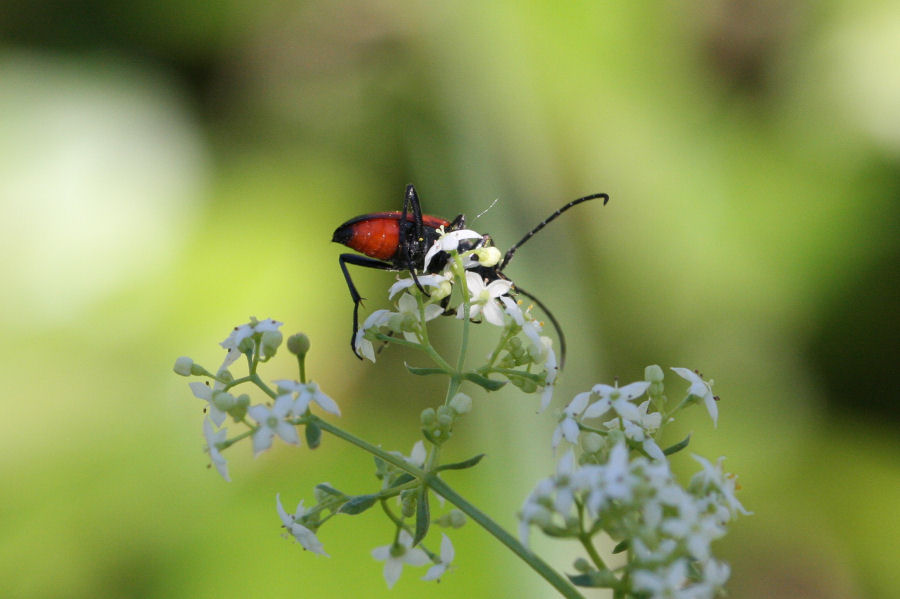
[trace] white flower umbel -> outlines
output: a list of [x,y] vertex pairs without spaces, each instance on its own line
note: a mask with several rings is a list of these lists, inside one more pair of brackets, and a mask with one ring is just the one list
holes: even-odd
[[203,422],[203,429],[205,438],[207,443],[207,447],[212,463],[221,476],[228,482],[231,480],[228,471],[227,462],[220,452],[220,446],[227,440],[227,429],[214,430],[211,420],[208,416]]
[[286,416],[292,411],[294,400],[290,395],[283,395],[275,399],[273,407],[258,405],[251,406],[248,410],[249,416],[258,422],[259,427],[253,434],[253,444],[254,454],[257,455],[271,447],[274,436],[277,435],[290,444],[299,444],[299,438],[296,428],[285,420]]
[[423,566],[431,562],[426,553],[418,547],[412,547],[413,537],[404,530],[400,530],[396,543],[372,549],[372,555],[374,559],[385,562],[383,573],[388,589],[392,588],[400,576],[404,565]]
[[422,579],[426,581],[435,580],[439,580],[450,568],[455,555],[455,551],[450,539],[446,534],[442,533],[442,538],[440,552],[440,562],[433,565]]
[[310,402],[315,403],[325,411],[332,414],[340,416],[340,410],[336,402],[322,392],[315,382],[302,383],[292,380],[277,380],[273,382],[282,390],[292,397],[293,401],[291,412],[298,416],[302,416],[308,409]]
[[[469,271],[465,273],[467,286],[470,296],[470,305],[469,318],[474,319],[483,314],[485,320],[497,326],[504,326],[503,311],[495,300],[500,297],[509,293],[513,283],[507,280],[499,279],[486,284],[480,275],[474,272]],[[457,311],[457,318],[464,318],[464,306],[460,305]]]
[[677,374],[692,384],[688,391],[688,396],[694,396],[700,398],[703,402],[715,426],[717,425],[718,409],[715,396],[713,395],[711,387],[714,381],[704,381],[698,372],[682,367],[673,367],[672,370]]
[[280,498],[280,493],[276,495],[277,510],[283,525],[303,548],[317,554],[328,556],[314,532],[301,523],[308,512],[304,507],[302,499],[299,503],[294,515],[288,514],[282,505]]

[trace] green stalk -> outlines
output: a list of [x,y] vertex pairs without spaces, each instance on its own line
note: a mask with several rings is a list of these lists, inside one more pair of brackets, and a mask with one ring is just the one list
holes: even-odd
[[434,473],[427,472],[407,462],[403,459],[387,452],[315,416],[310,416],[310,420],[322,429],[378,457],[415,477],[459,509],[473,520],[525,562],[552,586],[564,596],[570,599],[585,599],[571,583],[548,564],[534,554],[517,539],[484,513],[461,496]]

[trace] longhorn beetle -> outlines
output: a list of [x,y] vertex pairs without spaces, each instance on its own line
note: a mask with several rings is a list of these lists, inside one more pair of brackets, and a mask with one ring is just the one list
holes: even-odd
[[[354,304],[351,349],[362,360],[355,347],[355,340],[358,329],[358,310],[363,299],[357,290],[347,269],[347,264],[389,271],[409,271],[417,287],[425,293],[418,279],[417,271],[424,272],[424,258],[429,249],[441,235],[441,228],[446,232],[465,228],[465,216],[461,213],[452,221],[422,213],[419,199],[414,186],[410,184],[406,189],[402,210],[365,214],[346,221],[335,230],[332,241],[343,244],[364,255],[346,253],[339,255],[339,263]],[[602,198],[604,206],[610,198],[606,193],[598,193],[579,198],[564,205],[532,229],[507,251],[500,263],[492,267],[480,266],[471,269],[488,282],[499,279],[507,279],[503,272],[516,250],[538,232],[568,209],[585,201]],[[551,321],[559,337],[561,354],[560,367],[565,364],[566,348],[565,337],[557,320],[545,305],[533,295],[515,285],[514,290],[535,302]],[[428,273],[438,273],[444,268],[450,256],[445,252],[439,252],[429,263]],[[492,242],[487,234],[482,239],[461,241],[459,252]]]

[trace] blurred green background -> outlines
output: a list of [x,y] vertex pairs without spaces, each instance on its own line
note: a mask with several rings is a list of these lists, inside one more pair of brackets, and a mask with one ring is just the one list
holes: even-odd
[[[375,514],[335,521],[319,533],[331,559],[303,552],[280,537],[274,494],[292,505],[323,479],[350,492],[371,489],[370,459],[329,439],[316,453],[280,444],[254,461],[248,444],[227,451],[233,483],[222,482],[202,452],[201,406],[170,366],[183,353],[212,368],[222,359],[217,343],[248,316],[275,317],[312,338],[309,372],[343,408],[342,425],[378,444],[408,453],[417,436],[418,412],[442,399],[441,384],[408,376],[401,362],[419,358],[391,348],[375,366],[357,361],[348,350],[351,304],[329,236],[337,225],[356,214],[400,208],[405,183],[415,182],[426,211],[449,218],[498,204],[473,224],[504,248],[568,199],[603,190],[612,196],[609,206],[581,205],[524,246],[506,272],[550,305],[568,333],[570,362],[555,394],[554,409],[597,382],[637,380],[646,364],[700,368],[722,396],[717,430],[698,409],[672,434],[694,431],[692,450],[725,462],[740,477],[742,502],[756,515],[738,521],[717,552],[732,565],[731,597],[900,597],[900,460],[897,407],[900,150],[900,4],[884,1],[707,0],[699,3],[339,2],[31,2],[7,0],[0,6],[0,356],[7,387],[0,436],[0,596],[22,598],[388,596],[371,548],[389,542],[390,526]],[[447,475],[448,481],[508,527],[536,478],[551,468],[552,414],[535,415],[536,399],[505,391],[486,398],[475,390],[476,409],[446,455],[461,459],[483,451],[489,455],[475,471]],[[390,596],[550,597],[553,592],[487,535],[471,524],[454,534],[458,567],[438,585],[417,581],[424,571],[406,571]],[[357,281],[373,310],[392,275],[359,271]],[[535,542],[561,568],[576,552],[558,543]],[[294,376],[285,356],[266,372],[271,379]],[[677,462],[687,476],[696,466],[685,456]]]

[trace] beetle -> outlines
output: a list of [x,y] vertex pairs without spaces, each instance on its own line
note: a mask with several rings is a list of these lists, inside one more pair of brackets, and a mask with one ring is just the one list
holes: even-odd
[[[419,289],[427,295],[418,279],[418,273],[439,273],[446,265],[449,255],[442,251],[432,258],[426,271],[424,267],[425,255],[442,233],[465,228],[465,216],[461,214],[451,221],[422,213],[420,202],[413,184],[406,186],[402,210],[364,214],[346,221],[335,230],[331,241],[348,246],[360,254],[343,253],[339,257],[339,263],[354,304],[351,346],[355,355],[362,359],[355,347],[355,340],[358,329],[358,310],[363,299],[358,292],[347,268],[347,264],[390,271],[408,271]],[[564,205],[538,224],[508,250],[501,261],[495,267],[479,266],[469,269],[479,274],[487,282],[499,279],[508,279],[503,272],[518,248],[565,211],[582,202],[602,198],[604,206],[610,198],[606,193],[597,193],[576,199]],[[533,295],[514,284],[514,290],[535,302],[551,321],[559,337],[561,354],[560,367],[565,364],[566,342],[560,325],[548,308]],[[460,252],[491,243],[491,237],[485,234],[482,239],[462,241],[459,248]]]

